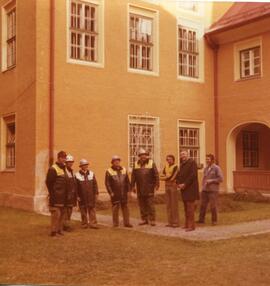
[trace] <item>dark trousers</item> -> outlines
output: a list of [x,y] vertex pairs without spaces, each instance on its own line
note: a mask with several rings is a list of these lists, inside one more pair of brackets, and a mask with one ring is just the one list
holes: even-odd
[[140,210],[141,218],[144,221],[149,221],[154,222],[155,220],[155,211],[154,196],[138,196],[138,201]]
[[184,205],[185,217],[185,228],[190,229],[195,229],[195,201],[183,201]]
[[119,224],[119,210],[121,207],[123,218],[123,222],[125,226],[128,225],[129,225],[129,210],[127,204],[128,203],[119,202],[112,204],[112,214],[113,224],[114,226],[118,226]]
[[207,209],[208,203],[210,203],[210,208],[212,216],[212,222],[217,222],[217,208],[218,192],[212,191],[213,192],[207,191],[202,191],[201,196],[201,203],[200,210],[199,221],[204,222]]

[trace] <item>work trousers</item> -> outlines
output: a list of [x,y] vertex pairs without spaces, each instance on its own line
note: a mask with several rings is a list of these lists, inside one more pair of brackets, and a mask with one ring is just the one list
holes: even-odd
[[96,226],[97,222],[96,215],[96,211],[94,207],[84,206],[80,206],[81,217],[82,227],[87,228],[85,227],[92,226]]
[[117,203],[113,203],[112,208],[112,214],[113,224],[114,226],[118,226],[119,224],[119,210],[121,207],[123,218],[123,222],[125,226],[130,224],[129,221],[129,210],[127,204],[128,203],[119,202],[115,202]]
[[213,223],[217,222],[217,206],[218,196],[218,192],[214,191],[202,191],[201,196],[201,202],[199,220],[200,222],[204,222],[207,209],[208,203],[210,203],[210,209],[212,217],[212,221]]
[[185,217],[185,228],[190,229],[195,229],[195,214],[194,216],[195,210],[195,201],[183,201],[184,205]]
[[141,219],[144,221],[149,222],[147,221],[154,222],[155,222],[155,210],[154,197],[153,195],[151,196],[138,196],[138,200],[140,211]]
[[166,202],[167,210],[168,224],[172,226],[179,226],[179,209],[178,205],[179,197],[179,192],[178,192],[176,183],[172,182],[165,184]]
[[51,214],[51,232],[58,233],[56,232],[61,232],[63,229],[63,225],[65,212],[65,208],[63,207],[49,207],[49,210]]
[[64,223],[64,227],[71,227],[71,217],[73,208],[72,206],[69,206],[65,207]]

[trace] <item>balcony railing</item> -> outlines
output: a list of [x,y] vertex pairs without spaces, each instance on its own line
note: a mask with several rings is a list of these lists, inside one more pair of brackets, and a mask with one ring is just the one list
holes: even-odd
[[233,172],[234,180],[234,190],[237,191],[242,189],[247,190],[255,190],[259,191],[270,192],[270,171],[266,171],[262,170],[263,171],[235,171]]

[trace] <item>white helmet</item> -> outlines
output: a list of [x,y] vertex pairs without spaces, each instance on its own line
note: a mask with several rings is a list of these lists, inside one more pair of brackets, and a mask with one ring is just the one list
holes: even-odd
[[74,157],[71,155],[69,153],[66,157],[66,162],[74,162]]
[[86,165],[89,165],[89,162],[85,159],[81,159],[79,165],[79,167]]

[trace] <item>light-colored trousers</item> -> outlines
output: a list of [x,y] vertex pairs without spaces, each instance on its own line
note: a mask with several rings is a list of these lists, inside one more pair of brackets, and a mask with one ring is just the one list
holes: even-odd
[[166,200],[167,210],[168,224],[174,226],[179,226],[179,192],[178,192],[176,183],[172,182],[166,182],[165,184]]

